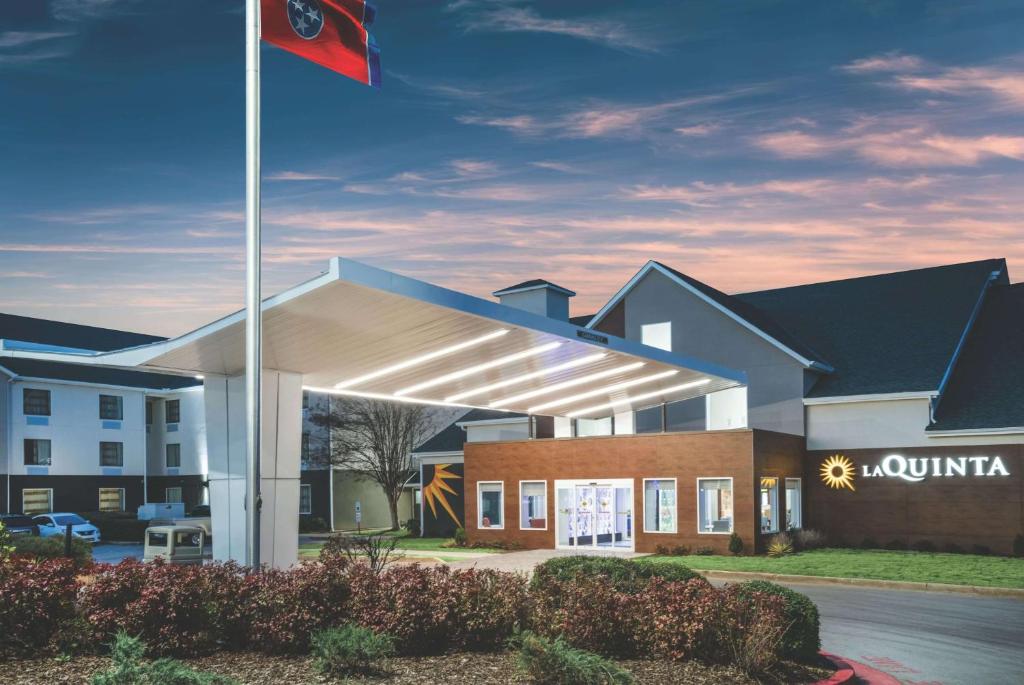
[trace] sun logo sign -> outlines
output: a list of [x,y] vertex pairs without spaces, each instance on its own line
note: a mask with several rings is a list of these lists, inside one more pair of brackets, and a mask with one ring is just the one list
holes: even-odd
[[842,455],[836,454],[828,457],[822,464],[820,472],[822,479],[827,486],[834,489],[840,489],[847,488],[855,492],[853,481],[855,473],[855,469],[852,461],[848,458]]

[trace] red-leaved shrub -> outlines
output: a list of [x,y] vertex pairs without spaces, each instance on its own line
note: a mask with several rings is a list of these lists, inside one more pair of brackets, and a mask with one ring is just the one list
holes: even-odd
[[454,647],[477,649],[495,648],[502,644],[523,621],[526,611],[526,584],[523,576],[487,571],[452,571],[446,567],[424,567],[416,565],[393,566],[376,575],[365,564],[355,564],[349,571],[352,592],[351,617],[353,621],[376,632],[388,634],[395,638],[398,651],[408,654],[440,653]]
[[532,628],[540,634],[552,637],[562,636],[573,647],[604,654],[628,655],[634,652],[632,623],[636,594],[618,589],[603,576],[578,573],[566,580],[546,582],[532,587]]
[[117,632],[124,631],[143,640],[152,654],[188,656],[208,653],[218,648],[239,646],[244,607],[238,600],[244,577],[243,569],[233,563],[198,566],[169,565],[160,561],[147,564],[128,559],[114,566],[99,567],[93,582],[83,590],[79,609],[93,629],[97,640],[109,643]]
[[640,653],[676,660],[694,657],[706,658],[713,638],[712,624],[719,617],[721,601],[720,592],[705,581],[668,582],[654,577],[636,597],[633,616],[633,634],[636,647]]
[[63,624],[73,620],[75,612],[75,599],[80,586],[73,561],[66,559],[54,559],[42,560],[14,557],[0,564],[0,655],[14,653],[26,648],[36,651],[48,645]]
[[247,637],[247,647],[271,653],[303,653],[308,651],[311,635],[315,632],[326,628],[339,626],[346,621],[349,607],[349,580],[345,563],[309,562],[286,571],[268,570],[246,576],[243,589],[237,601],[245,606],[245,625],[239,628]]

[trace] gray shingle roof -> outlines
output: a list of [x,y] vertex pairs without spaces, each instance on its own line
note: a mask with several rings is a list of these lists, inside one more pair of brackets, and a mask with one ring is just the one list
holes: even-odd
[[33,359],[4,357],[0,359],[0,366],[18,376],[34,378],[73,381],[157,390],[178,389],[202,385],[202,381],[193,377],[162,374],[124,369],[107,368],[86,364],[79,364]]
[[162,337],[96,327],[0,313],[0,338],[35,343],[98,351],[109,351],[158,342],[167,339]]
[[937,390],[954,352],[992,272],[1001,272],[1000,282],[1007,283],[1005,259],[992,259],[734,295],[733,298],[753,307],[828,360],[836,372],[821,376],[807,396],[818,397]]
[[[466,438],[466,432],[454,422],[417,447],[413,452],[415,454],[426,453],[449,452],[459,452],[463,450]],[[456,420],[461,422],[461,418]]]
[[963,349],[946,391],[936,411],[936,423],[929,427],[928,431],[985,428],[1004,428],[1024,426],[1024,282],[1013,285],[998,285],[991,290]]
[[575,295],[575,292],[544,279],[533,279],[525,281],[495,291],[491,294],[496,296],[518,290],[541,287],[539,286],[546,286],[561,291],[571,297]]

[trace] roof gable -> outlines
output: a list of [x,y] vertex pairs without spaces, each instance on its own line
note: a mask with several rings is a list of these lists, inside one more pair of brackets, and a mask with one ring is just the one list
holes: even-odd
[[58,380],[155,390],[172,390],[202,385],[202,381],[194,377],[155,373],[125,368],[112,368],[89,364],[78,364],[26,358],[5,357],[0,360],[0,367],[19,377],[52,380]]
[[0,338],[38,344],[97,351],[110,351],[158,342],[167,339],[162,337],[23,316],[0,313]]

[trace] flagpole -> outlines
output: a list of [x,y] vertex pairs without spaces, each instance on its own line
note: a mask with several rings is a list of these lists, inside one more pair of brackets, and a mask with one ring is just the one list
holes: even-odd
[[246,564],[253,569],[260,567],[260,486],[261,332],[262,326],[261,295],[260,106],[260,0],[246,0],[246,291],[245,367],[246,375]]

